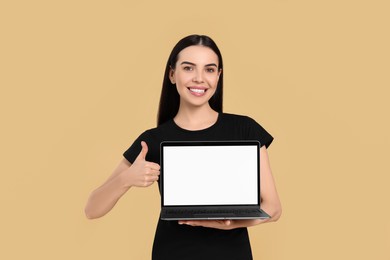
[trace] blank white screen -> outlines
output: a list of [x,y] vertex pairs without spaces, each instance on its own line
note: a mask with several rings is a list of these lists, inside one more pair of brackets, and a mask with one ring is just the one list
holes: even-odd
[[164,147],[163,166],[163,178],[164,206],[190,205],[225,205],[248,204],[257,204],[258,200],[257,189],[258,172],[257,171],[257,145],[251,146],[168,146]]

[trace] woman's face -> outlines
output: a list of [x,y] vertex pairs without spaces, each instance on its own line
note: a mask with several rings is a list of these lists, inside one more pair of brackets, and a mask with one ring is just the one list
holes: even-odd
[[211,49],[207,47],[199,45],[191,46],[184,49],[179,53],[175,68],[170,70],[170,78],[172,83],[176,84],[177,90],[180,96],[180,105],[191,106],[195,106],[197,107],[207,105],[209,100],[215,93],[220,73],[217,54]]

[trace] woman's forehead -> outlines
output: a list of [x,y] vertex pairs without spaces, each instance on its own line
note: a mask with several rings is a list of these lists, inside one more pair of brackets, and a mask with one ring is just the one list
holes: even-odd
[[185,48],[179,53],[177,61],[179,63],[186,61],[197,64],[207,64],[214,63],[218,65],[218,57],[216,53],[210,48],[205,46],[199,45],[193,45],[195,46],[190,46],[186,48]]

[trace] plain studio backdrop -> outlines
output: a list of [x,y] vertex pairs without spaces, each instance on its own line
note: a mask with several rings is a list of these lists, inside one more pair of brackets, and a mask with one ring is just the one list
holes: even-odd
[[192,33],[209,35],[218,43],[224,58],[225,112],[249,115],[264,126],[276,139],[269,149],[271,165],[283,206],[283,214],[279,222],[249,228],[250,236],[255,259],[367,259],[390,260],[389,157],[390,136],[389,107],[390,68],[389,1],[368,1],[336,0],[326,1],[193,1],[0,1],[0,55],[1,171],[0,259],[149,259],[159,211],[160,200],[157,186],[131,189],[108,215],[98,220],[87,220],[83,211],[90,192],[104,181],[122,158],[122,154],[141,132],[156,125],[156,114],[165,64],[171,50],[179,39]]

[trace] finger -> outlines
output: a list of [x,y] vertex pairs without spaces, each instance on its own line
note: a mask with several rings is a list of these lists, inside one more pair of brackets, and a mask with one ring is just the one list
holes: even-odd
[[184,224],[192,226],[206,226],[203,224],[207,224],[205,222],[201,221],[185,221],[181,224]]
[[148,182],[153,182],[158,180],[160,178],[157,176],[147,176],[146,178],[145,176],[145,181]]
[[181,224],[190,225],[190,226],[194,226],[195,222],[194,224],[194,221],[182,221]]
[[145,160],[146,156],[148,152],[148,147],[146,143],[147,142],[141,141],[141,145],[142,147],[141,151],[138,156],[137,159],[140,159]]
[[159,176],[160,175],[160,171],[151,169],[149,169],[146,173],[147,176]]
[[155,170],[159,171],[160,169],[160,165],[156,163],[151,162],[147,162],[147,164],[145,166],[154,170]]

